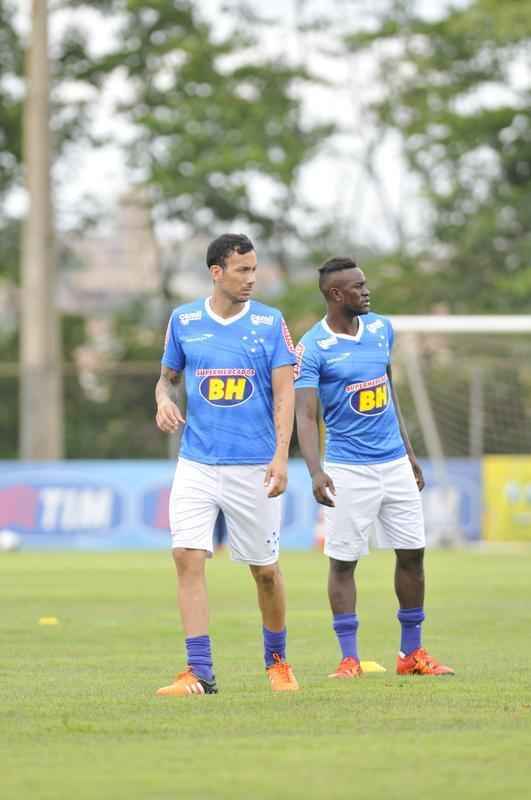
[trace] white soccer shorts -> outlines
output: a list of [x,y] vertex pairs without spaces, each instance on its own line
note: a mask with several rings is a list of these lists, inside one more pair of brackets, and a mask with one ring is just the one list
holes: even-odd
[[425,547],[425,532],[421,498],[409,460],[407,456],[385,463],[369,465],[326,463],[324,469],[334,482],[336,492],[334,508],[324,507],[325,554],[339,561],[355,561],[369,553],[369,535],[374,523],[376,530],[376,545],[380,548],[405,549],[419,549]]
[[172,547],[213,551],[213,530],[219,510],[223,511],[227,525],[228,543],[232,560],[256,566],[272,564],[278,560],[281,513],[281,497],[269,498],[264,482],[267,465],[208,465],[180,458],[177,464],[169,502],[169,511]]

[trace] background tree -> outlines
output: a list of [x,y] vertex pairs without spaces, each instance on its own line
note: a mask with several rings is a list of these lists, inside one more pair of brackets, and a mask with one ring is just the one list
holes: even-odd
[[[402,136],[404,157],[420,181],[424,199],[432,208],[431,221],[423,241],[422,265],[409,274],[430,284],[433,302],[444,298],[453,311],[498,311],[507,313],[527,310],[531,279],[531,119],[529,113],[531,90],[529,59],[531,40],[531,4],[517,1],[474,0],[464,8],[450,9],[444,18],[431,22],[415,13],[415,2],[390,2],[384,14],[377,18],[371,31],[352,35],[346,40],[354,55],[371,52],[378,64],[378,96],[366,111],[383,136],[390,130]],[[420,253],[405,242],[406,258]]]
[[11,23],[15,13],[15,4],[9,0],[0,0],[0,75],[2,79],[0,83],[0,279],[16,276],[18,263],[18,239],[16,223],[6,210],[6,199],[10,191],[20,181],[21,167],[21,129],[23,94],[21,78],[23,70],[23,52],[19,38]]
[[[126,0],[98,4],[102,10],[115,14],[120,23],[115,45],[103,58],[88,58],[89,47],[81,28],[70,32],[71,48],[63,54],[63,66],[72,77],[102,86],[117,70],[127,79],[128,96],[116,109],[135,131],[128,150],[135,177],[151,186],[157,218],[176,221],[192,232],[214,231],[230,224],[250,225],[257,236],[274,246],[276,237],[296,236],[297,228],[286,198],[292,198],[300,170],[331,131],[331,126],[302,124],[300,110],[301,102],[294,92],[295,83],[312,79],[305,71],[268,59],[257,51],[252,19],[242,22],[235,9],[224,13],[222,34],[203,18],[194,3]],[[261,191],[251,191],[251,183],[260,185]]]
[[[52,127],[54,132],[54,156],[56,163],[63,158],[70,142],[91,144],[91,111],[107,81],[118,73],[128,82],[128,100],[119,104],[116,113],[135,130],[129,150],[132,181],[150,185],[157,218],[177,221],[186,237],[206,230],[211,234],[230,223],[250,226],[254,235],[278,244],[277,253],[284,253],[286,239],[298,235],[289,206],[300,167],[314,154],[330,126],[305,126],[300,122],[299,101],[292,90],[296,81],[310,80],[302,71],[257,57],[248,22],[241,26],[234,11],[229,33],[221,35],[199,15],[193,2],[137,2],[133,0],[102,0],[93,3],[75,2],[53,4],[51,16],[63,8],[73,12],[71,23],[53,45]],[[0,0],[0,54],[2,71],[0,119],[0,204],[21,181],[21,160],[23,81],[23,48],[20,35],[11,23],[16,13],[12,0]],[[84,6],[108,16],[117,32],[109,52],[98,56],[81,19],[76,19],[75,10]],[[0,254],[0,270],[13,282],[18,282],[19,219],[3,219]],[[70,419],[80,419],[78,414],[68,415],[72,403],[90,405],[72,376],[67,377],[67,455],[87,452]],[[9,411],[4,427],[16,431],[16,378],[9,374]],[[0,332],[2,355],[11,361],[17,356],[16,334]],[[82,415],[87,424],[91,416],[109,416],[109,410],[95,404]],[[260,180],[268,202],[250,190],[250,182]],[[14,455],[12,437],[4,455]],[[122,352],[135,355],[135,348],[127,346]],[[148,378],[146,391],[151,397],[152,387]],[[72,320],[78,334],[80,326]]]

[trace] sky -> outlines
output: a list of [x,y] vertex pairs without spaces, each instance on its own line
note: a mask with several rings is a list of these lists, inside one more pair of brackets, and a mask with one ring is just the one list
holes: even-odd
[[[398,139],[390,137],[380,146],[377,161],[378,187],[369,179],[363,165],[363,150],[376,133],[364,127],[360,121],[360,107],[368,92],[378,91],[373,78],[374,66],[368,58],[354,69],[351,62],[327,59],[310,47],[302,48],[296,30],[296,7],[304,7],[307,12],[337,12],[354,28],[361,24],[359,9],[361,3],[372,9],[382,6],[387,0],[361,0],[357,4],[358,13],[344,0],[250,0],[256,9],[280,20],[280,37],[278,26],[264,30],[259,49],[271,56],[282,55],[295,64],[303,62],[311,71],[326,78],[334,85],[330,88],[311,88],[303,91],[304,113],[309,120],[340,122],[343,127],[358,133],[336,136],[301,174],[301,191],[320,211],[323,217],[339,219],[353,236],[369,248],[393,246],[394,238],[393,218],[407,207],[406,222],[411,236],[421,232],[426,223],[426,210],[419,200],[415,181],[404,166]],[[119,195],[127,189],[130,175],[119,145],[110,144],[97,149],[79,145],[70,147],[67,157],[57,163],[54,170],[57,221],[60,228],[69,228],[75,224],[81,210],[87,206],[87,196],[92,196],[111,213],[112,207]],[[117,124],[113,109],[114,101],[127,91],[127,85],[117,76],[98,99],[93,118],[94,134],[104,137],[112,134],[124,141],[132,134],[125,124]],[[84,11],[83,23],[90,32],[95,51],[106,49],[112,40],[113,29],[94,12]],[[201,12],[215,23],[217,29],[223,33],[222,0],[201,0]],[[53,14],[50,32],[51,46],[72,18],[72,12],[66,11]],[[429,17],[440,16],[447,4],[446,0],[419,0],[420,9]],[[30,0],[21,0],[18,24],[23,31],[28,29]],[[262,197],[265,205],[274,201],[257,183],[256,196]],[[24,195],[20,193],[12,199],[15,210],[24,208]]]

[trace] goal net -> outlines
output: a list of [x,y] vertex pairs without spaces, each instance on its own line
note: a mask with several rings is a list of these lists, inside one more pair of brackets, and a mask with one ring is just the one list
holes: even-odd
[[491,455],[531,455],[531,365],[530,352],[531,316],[434,316],[392,316],[396,339],[393,357],[393,375],[403,416],[417,456],[426,460],[430,480],[424,500],[428,533],[432,543],[479,538],[481,525],[481,491],[472,491],[472,484],[481,482],[481,458]]

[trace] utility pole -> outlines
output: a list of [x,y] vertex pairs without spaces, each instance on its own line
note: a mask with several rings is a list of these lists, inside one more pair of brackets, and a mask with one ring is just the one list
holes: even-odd
[[26,57],[26,92],[23,147],[27,194],[29,206],[25,223],[22,247],[21,282],[20,391],[20,457],[27,460],[54,460],[63,456],[62,365],[59,320],[56,305],[56,271],[50,175],[48,16],[47,0],[31,0],[31,32]]

